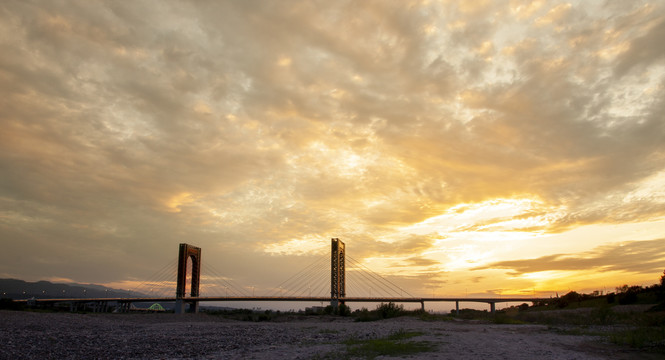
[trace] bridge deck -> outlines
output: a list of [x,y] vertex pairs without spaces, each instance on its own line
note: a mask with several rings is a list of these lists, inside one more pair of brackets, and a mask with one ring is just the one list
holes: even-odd
[[[352,303],[357,302],[383,302],[406,303],[441,302],[469,302],[494,303],[517,302],[535,302],[549,300],[549,298],[523,298],[511,297],[489,298],[471,298],[465,297],[461,298],[451,297],[440,298],[436,297],[347,297],[338,299],[339,301]],[[290,301],[295,302],[331,302],[331,297],[285,297],[263,296],[253,296],[249,297],[241,296],[227,296],[223,297],[186,297],[181,299],[186,302],[204,302],[215,301],[222,302],[251,301],[286,302]],[[13,301],[21,303],[31,301],[39,303],[76,302],[80,303],[91,302],[119,302],[123,303],[144,302],[170,302],[178,300],[176,297],[148,297],[146,298],[62,298],[40,299],[22,299]]]

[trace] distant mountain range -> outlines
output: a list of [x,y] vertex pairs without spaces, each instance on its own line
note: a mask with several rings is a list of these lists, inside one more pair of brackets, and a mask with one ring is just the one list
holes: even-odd
[[0,279],[0,298],[22,299],[33,298],[93,298],[116,297],[145,297],[145,294],[109,288],[103,286],[92,284],[84,284],[70,283],[64,284],[47,282],[49,281],[28,282],[16,279]]

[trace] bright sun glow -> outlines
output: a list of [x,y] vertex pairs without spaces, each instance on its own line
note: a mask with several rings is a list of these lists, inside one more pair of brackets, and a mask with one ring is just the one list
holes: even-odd
[[545,215],[529,216],[530,212],[541,209],[542,204],[536,200],[526,199],[497,199],[475,204],[462,204],[452,207],[443,214],[428,219],[419,223],[402,228],[402,232],[421,234],[438,233],[443,235],[451,232],[466,231],[512,231],[520,229],[546,226],[554,215]]
[[192,196],[192,194],[188,192],[183,192],[171,197],[166,203],[169,212],[181,212],[181,206],[191,203],[196,200]]

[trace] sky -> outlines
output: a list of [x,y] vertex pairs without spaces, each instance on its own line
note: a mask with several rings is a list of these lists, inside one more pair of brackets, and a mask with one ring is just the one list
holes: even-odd
[[202,262],[225,278],[262,295],[329,252],[331,237],[344,241],[350,257],[416,296],[551,296],[572,291],[611,291],[623,284],[657,284],[665,266],[665,7],[662,1],[104,1],[9,1],[0,2],[0,250],[0,277],[102,284],[129,289],[176,261],[179,242],[202,247]]

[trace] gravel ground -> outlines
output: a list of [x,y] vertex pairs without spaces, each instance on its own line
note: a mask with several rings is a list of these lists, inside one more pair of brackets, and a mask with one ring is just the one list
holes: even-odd
[[406,317],[375,322],[359,323],[347,318],[319,317],[308,317],[286,322],[264,322],[260,323],[233,321],[203,314],[91,314],[45,313],[0,311],[0,359],[290,359],[335,358],[346,353],[347,346],[343,342],[349,339],[372,339],[385,337],[398,331],[416,331],[424,333],[407,341],[426,341],[434,345],[434,351],[410,355],[411,359],[644,359],[644,355],[604,344],[600,338],[589,336],[576,336],[557,334],[540,325],[499,325],[468,322],[428,322]]

